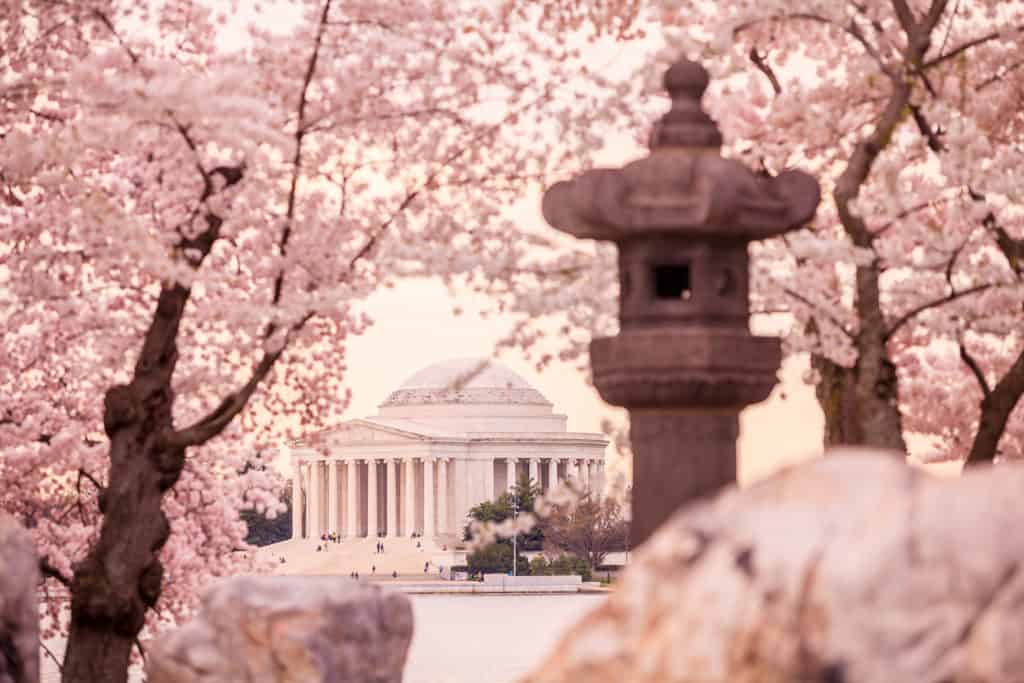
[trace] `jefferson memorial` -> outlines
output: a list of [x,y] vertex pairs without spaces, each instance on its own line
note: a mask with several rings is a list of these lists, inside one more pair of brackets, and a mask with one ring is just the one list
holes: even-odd
[[492,359],[458,359],[432,365],[412,375],[379,406],[379,415],[349,421],[309,437],[291,446],[293,539],[315,538],[334,531],[348,538],[417,536],[446,539],[460,532],[471,506],[495,498],[526,475],[546,491],[572,476],[585,488],[601,492],[604,484],[604,452],[608,441],[603,434],[567,432],[565,415],[555,413],[551,403],[519,375]]

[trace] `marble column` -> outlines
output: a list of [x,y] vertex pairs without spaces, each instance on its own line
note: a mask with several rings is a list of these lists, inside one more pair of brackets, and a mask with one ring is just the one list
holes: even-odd
[[600,459],[595,461],[596,489],[599,496],[603,496],[605,485],[605,478],[604,461]]
[[329,533],[340,531],[338,527],[338,520],[339,510],[338,505],[339,501],[338,478],[338,462],[333,460],[327,462],[328,472],[328,522],[326,531]]
[[506,484],[509,492],[513,491],[516,483],[516,459],[512,458],[506,458]]
[[558,487],[558,458],[550,458],[548,466],[548,492]]
[[447,473],[447,460],[442,458],[437,460],[437,465],[438,469],[437,476],[437,488],[438,492],[437,501],[437,516],[436,533],[440,534],[444,534],[448,532],[448,511],[447,500],[448,496]]
[[317,459],[310,462],[310,484],[307,492],[309,512],[309,522],[308,526],[310,538],[319,539],[321,534],[320,523],[320,493],[321,483],[320,463]]
[[497,496],[495,488],[494,461],[492,460],[485,461],[484,480],[484,485],[485,495],[488,500],[494,500]]
[[415,510],[416,512],[415,497],[415,464],[413,458],[407,458],[404,460],[405,468],[405,473],[406,489],[404,498],[406,515],[405,526],[405,535],[410,537],[415,530],[416,522]]
[[592,487],[591,486],[590,473],[591,475],[590,461],[585,459],[579,461],[580,465],[579,466],[581,484],[584,491],[590,491]]
[[368,473],[367,486],[368,490],[367,503],[367,535],[371,538],[376,538],[379,530],[378,526],[378,496],[377,473],[377,463],[375,459],[367,459],[368,467]]
[[388,459],[386,462],[386,534],[388,538],[397,537],[398,533],[397,524],[397,491],[396,468],[394,459]]
[[539,486],[540,485],[539,462],[538,458],[529,458],[529,477],[532,483]]
[[423,526],[424,536],[427,539],[432,539],[436,532],[434,503],[435,497],[434,492],[433,459],[424,458],[423,462],[424,508]]
[[303,507],[302,504],[302,479],[300,463],[293,461],[292,494],[292,539],[298,539],[302,538]]
[[358,461],[354,459],[347,460],[346,502],[347,524],[347,536],[350,538],[356,538],[358,534],[357,492],[358,474]]

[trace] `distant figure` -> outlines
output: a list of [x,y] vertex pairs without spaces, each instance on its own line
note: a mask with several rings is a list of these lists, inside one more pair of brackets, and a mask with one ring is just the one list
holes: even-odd
[[317,553],[318,552],[321,552],[321,545],[318,544],[316,548]]
[[424,566],[424,570],[423,570],[425,574],[428,572],[429,566],[429,562],[430,561],[426,562]]
[[442,548],[443,551],[447,551],[447,546],[445,543]]
[[285,564],[286,563],[286,559],[282,556],[281,558],[280,556],[280,562],[281,564]]
[[372,565],[371,569],[371,573],[374,574],[375,574],[376,570],[376,566],[374,565]]
[[416,545],[417,549],[420,549],[421,547],[421,542],[419,541],[418,540]]
[[397,579],[398,576],[397,571],[393,571],[392,576],[393,578]]
[[358,582],[359,578],[359,573],[357,572],[355,572],[355,578]]
[[380,552],[383,553],[384,551],[384,545],[382,541],[380,544]]

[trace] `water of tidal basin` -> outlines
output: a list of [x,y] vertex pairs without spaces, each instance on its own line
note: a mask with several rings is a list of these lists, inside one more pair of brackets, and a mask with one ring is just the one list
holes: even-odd
[[[403,683],[511,683],[534,668],[549,654],[563,632],[587,612],[596,607],[606,598],[598,595],[497,596],[445,595],[411,595],[415,621],[415,629]],[[43,659],[42,683],[59,683],[59,674],[50,659]],[[63,644],[59,639],[47,643],[53,651],[61,652]],[[138,673],[130,678],[133,683],[143,680]]]
[[415,629],[403,683],[511,683],[534,668],[551,652],[561,635],[587,612],[601,604],[606,597],[591,595],[483,596],[415,595],[411,597],[415,620]]

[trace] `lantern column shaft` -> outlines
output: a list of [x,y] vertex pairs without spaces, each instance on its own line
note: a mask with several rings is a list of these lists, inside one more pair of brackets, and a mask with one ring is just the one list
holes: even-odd
[[735,482],[737,470],[736,441],[739,431],[738,415],[734,412],[706,412],[694,413],[666,411],[647,411],[634,409],[630,411],[630,435],[633,454],[633,491],[642,491],[643,495],[633,497],[632,508],[631,545],[638,545],[648,538],[650,534],[680,507],[680,501],[688,501],[712,494]]

